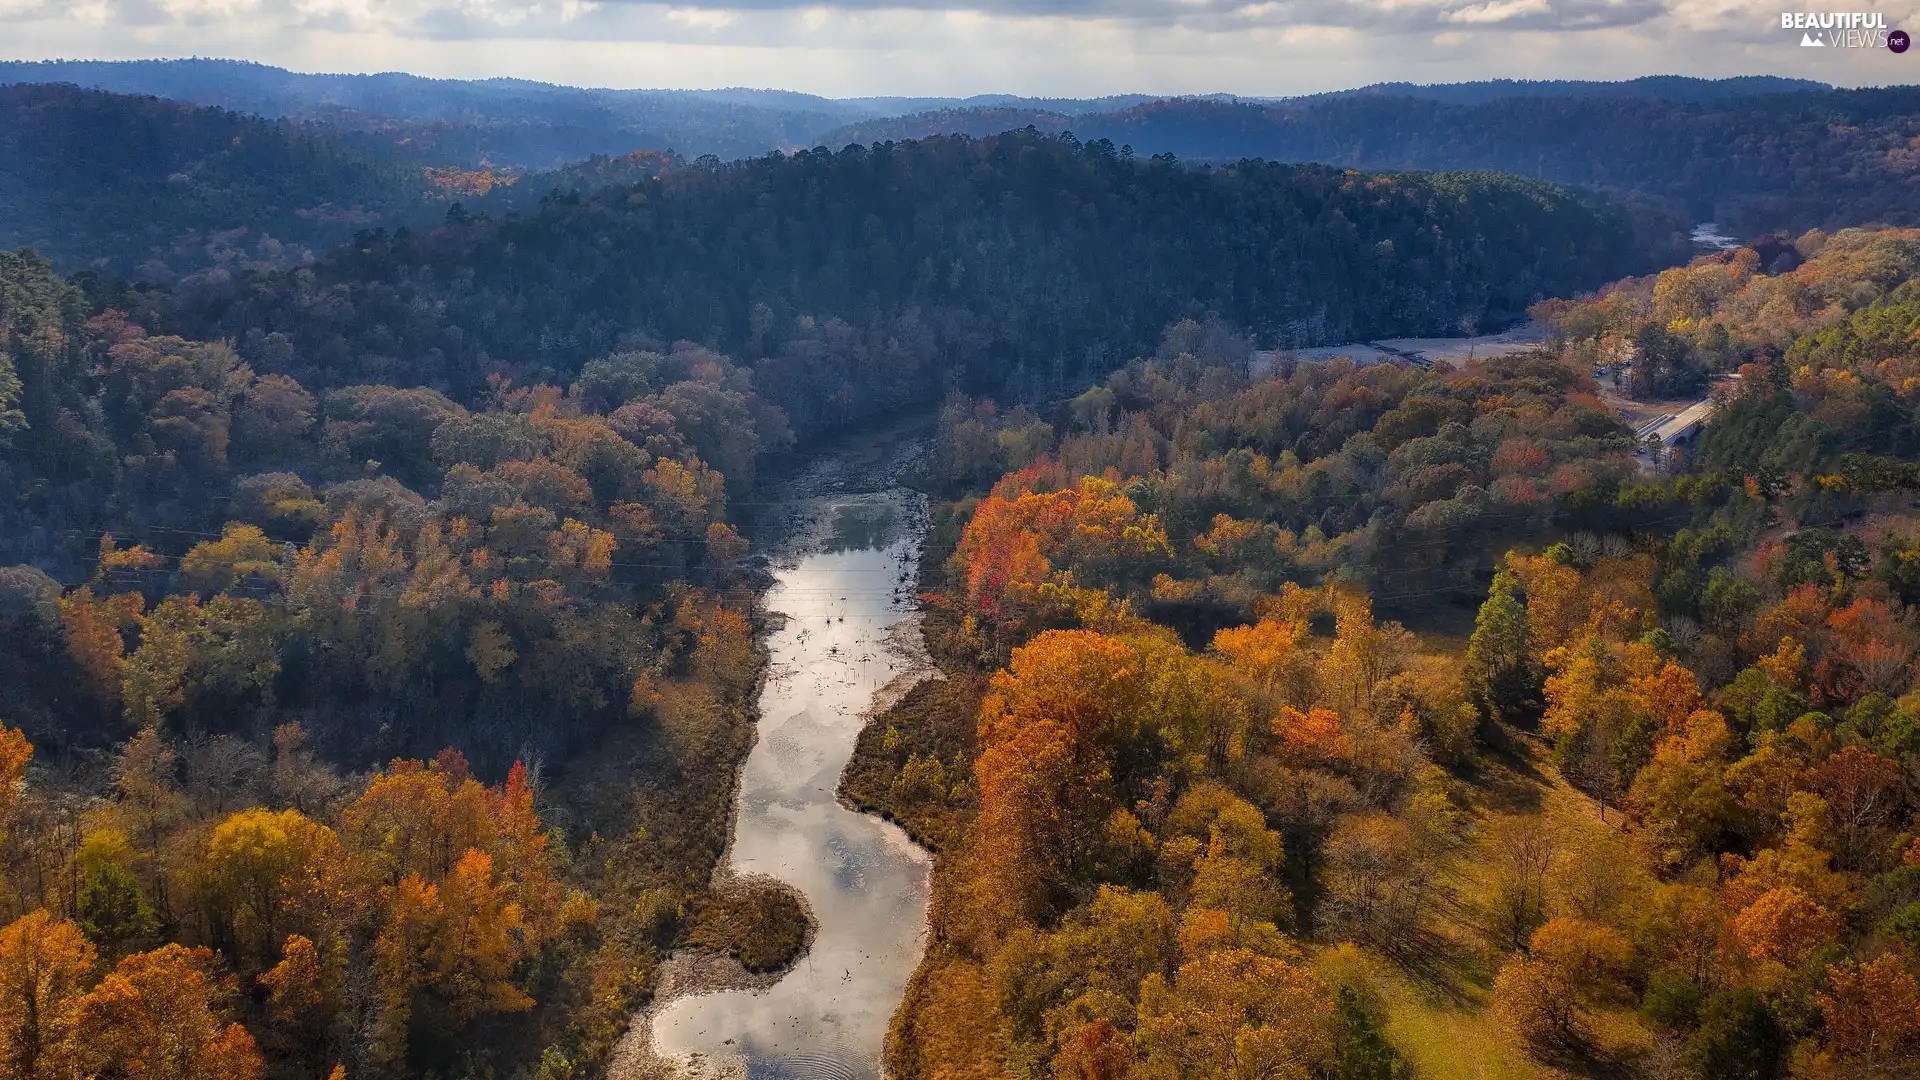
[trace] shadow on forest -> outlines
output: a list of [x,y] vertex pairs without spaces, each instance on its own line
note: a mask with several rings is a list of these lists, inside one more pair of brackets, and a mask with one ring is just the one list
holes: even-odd
[[1552,782],[1540,768],[1536,760],[1545,750],[1537,737],[1504,724],[1489,742],[1484,753],[1458,772],[1459,778],[1479,795],[1477,809],[1504,814],[1532,814],[1542,812],[1545,792]]
[[1490,980],[1485,978],[1477,951],[1428,927],[1423,927],[1381,950],[1421,991],[1453,1007],[1470,1007],[1476,1003]]
[[1613,1078],[1645,1075],[1635,1058],[1617,1050],[1598,1045],[1594,1039],[1583,1033],[1567,1039],[1532,1046],[1532,1051],[1542,1063],[1575,1076],[1609,1080]]

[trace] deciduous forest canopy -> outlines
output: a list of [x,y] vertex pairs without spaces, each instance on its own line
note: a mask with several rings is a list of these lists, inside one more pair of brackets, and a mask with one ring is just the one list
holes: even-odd
[[[1126,118],[1207,140],[1206,117],[1351,134],[1391,129],[1473,166],[1570,176],[1611,192],[1497,172],[1372,172],[1244,159],[1199,166],[1114,140],[1028,130],[697,161],[658,153],[583,162],[560,190],[378,135],[66,87],[0,87],[0,227],[47,236],[52,251],[0,251],[0,1080],[494,1077],[559,1080],[601,1075],[677,949],[776,971],[806,948],[809,913],[782,887],[716,880],[763,669],[763,562],[792,460],[888,423],[924,429],[912,481],[933,504],[919,587],[925,641],[942,671],[871,718],[839,790],[937,851],[927,949],[884,1050],[903,1080],[1898,1080],[1920,1057],[1920,233],[1908,228],[1907,92],[1657,83],[1629,95],[1577,86],[1375,89],[1296,105],[1117,102]],[[1296,355],[1303,345],[1494,329],[1531,314],[1539,342],[1454,363]],[[1736,222],[1805,223],[1811,183],[1846,176],[1819,229],[1700,254],[1685,242],[1704,205]],[[1647,446],[1628,419],[1708,399],[1714,411],[1696,444]],[[390,81],[423,115],[519,92]],[[1769,140],[1699,133],[1771,116]],[[742,93],[706,105],[814,107]],[[311,89],[248,70],[258,94]],[[1551,144],[1560,174],[1521,160]]]

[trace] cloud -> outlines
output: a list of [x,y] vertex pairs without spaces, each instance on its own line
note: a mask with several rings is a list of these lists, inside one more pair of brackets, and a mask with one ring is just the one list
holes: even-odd
[[[1240,25],[1343,27],[1382,33],[1407,33],[1447,24],[1507,23],[1538,29],[1572,29],[1624,25],[1657,17],[1668,10],[1659,0],[1154,0],[841,0],[823,6],[818,0],[685,0],[669,5],[643,0],[86,0],[121,25],[207,25],[244,20],[295,29],[322,27],[370,32],[418,33],[426,36],[494,34],[572,37],[621,30],[644,31],[664,21],[685,23],[688,11],[741,13],[825,9],[843,12],[966,12],[1005,17],[1120,20],[1155,25],[1203,25],[1224,20]],[[71,0],[0,0],[0,20],[51,19],[77,8]]]
[[[1788,74],[1850,84],[1913,81],[1913,55],[1809,56],[1777,29],[1781,0],[833,0],[261,0],[0,0],[0,55],[12,58],[221,55],[321,71],[405,70],[445,77],[513,76],[579,85],[630,86],[778,86],[834,95],[1019,93],[1081,96],[1115,92],[1288,94],[1391,80],[1448,81],[1484,78],[1615,78],[1666,72],[1707,75]],[[1920,0],[1885,9],[1894,22],[1920,26]]]

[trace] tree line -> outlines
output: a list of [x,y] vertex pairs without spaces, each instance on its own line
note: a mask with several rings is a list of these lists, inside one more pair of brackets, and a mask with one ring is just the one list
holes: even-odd
[[1143,155],[1170,153],[1187,160],[1222,161],[1256,158],[1373,170],[1490,170],[1660,199],[1695,221],[1714,221],[1738,236],[1756,237],[1772,231],[1914,223],[1909,141],[1920,132],[1920,98],[1910,86],[1855,90],[1754,87],[1749,93],[1664,93],[1638,79],[1632,83],[1534,89],[1523,83],[1481,96],[1473,83],[1457,88],[1385,88],[1275,102],[1167,99],[1084,116],[1002,106],[951,110],[850,124],[823,141],[833,146],[954,134],[982,137],[1027,126],[1130,146]]

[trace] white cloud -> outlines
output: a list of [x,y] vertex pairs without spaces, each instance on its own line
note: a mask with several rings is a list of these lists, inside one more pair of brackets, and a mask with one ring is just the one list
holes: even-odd
[[733,23],[737,17],[735,12],[725,10],[688,7],[668,8],[665,16],[669,19],[697,29],[712,31],[721,30]]
[[1549,13],[1552,9],[1546,0],[1494,0],[1446,12],[1441,16],[1445,21],[1469,24],[1487,24],[1503,22],[1524,15],[1536,15]]

